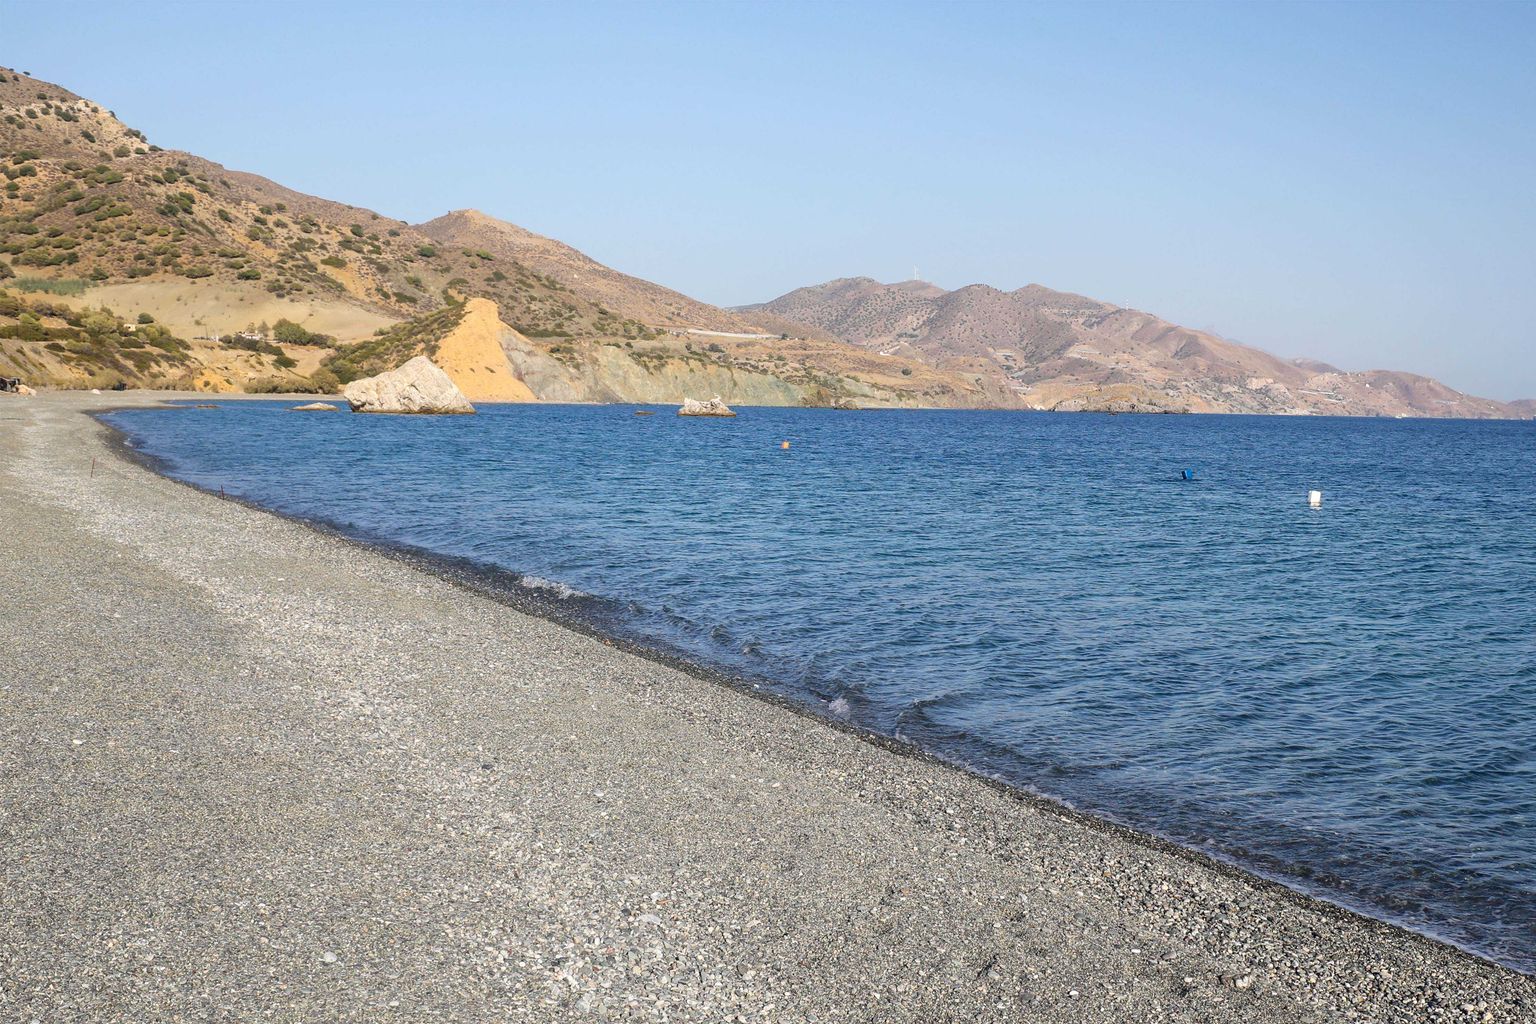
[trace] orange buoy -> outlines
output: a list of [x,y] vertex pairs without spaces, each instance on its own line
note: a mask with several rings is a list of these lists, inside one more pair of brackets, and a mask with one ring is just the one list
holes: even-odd
[[789,450],[791,446],[789,440],[784,440],[781,444],[781,450]]

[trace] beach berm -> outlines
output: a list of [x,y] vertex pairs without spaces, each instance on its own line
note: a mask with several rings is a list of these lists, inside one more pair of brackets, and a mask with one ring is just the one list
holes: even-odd
[[0,599],[0,1021],[1063,1021],[1138,1022],[1529,1021],[1536,1017],[1534,980],[1402,930],[1323,905],[1159,842],[1108,826],[518,610],[441,572],[168,480],[123,457],[88,410],[152,402],[153,394],[49,394],[0,406],[0,527],[11,559]]

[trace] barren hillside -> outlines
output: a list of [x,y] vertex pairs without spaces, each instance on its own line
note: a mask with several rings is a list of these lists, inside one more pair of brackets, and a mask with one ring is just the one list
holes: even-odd
[[977,284],[948,292],[925,282],[881,283],[868,278],[851,278],[800,289],[770,302],[738,310],[746,317],[768,312],[825,329],[844,340],[878,351],[918,358],[938,368],[980,376],[1032,407],[1065,410],[1089,408],[1214,412],[1500,417],[1518,414],[1507,404],[1465,395],[1429,378],[1385,371],[1349,373],[1313,360],[1282,360],[1263,351],[1165,321],[1146,313],[1035,285],[1008,292]]
[[[320,389],[408,358],[458,322],[468,299],[494,302],[496,335],[541,383],[528,386],[535,397],[586,401],[675,400],[710,387],[737,401],[842,405],[977,405],[1009,400],[968,379],[911,360],[884,358],[773,316],[742,317],[604,266],[566,245],[472,211],[459,211],[418,227],[367,210],[298,193],[267,179],[157,146],[98,104],[10,69],[0,69],[0,165],[7,180],[0,202],[0,278],[12,295],[0,308],[0,370],[48,386],[144,385],[210,389]],[[486,393],[521,397],[524,385],[507,381]],[[738,339],[691,334],[695,330],[771,336]]]

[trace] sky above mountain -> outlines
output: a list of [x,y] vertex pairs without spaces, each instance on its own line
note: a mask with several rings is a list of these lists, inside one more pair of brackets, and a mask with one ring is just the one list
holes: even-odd
[[1536,5],[763,5],[133,4],[0,0],[0,61],[105,103],[156,142],[412,221],[471,206],[573,244],[608,264],[720,305],[754,302],[836,276],[923,277],[950,288],[979,281],[1010,289],[1034,282],[1137,308],[1287,355],[1312,355],[1351,369],[1390,367],[1431,374],[1468,391],[1505,399],[1536,395],[1536,320],[1526,309],[1536,264]]

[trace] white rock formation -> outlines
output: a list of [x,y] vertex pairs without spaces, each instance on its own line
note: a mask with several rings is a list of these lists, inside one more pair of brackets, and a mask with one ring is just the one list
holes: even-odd
[[717,395],[710,400],[702,402],[685,397],[682,407],[678,411],[679,416],[698,416],[733,417],[737,415]]
[[354,412],[375,413],[447,414],[466,414],[476,412],[473,406],[448,376],[425,356],[417,356],[394,370],[347,384],[342,393]]

